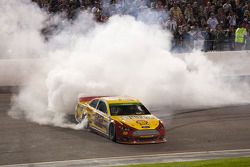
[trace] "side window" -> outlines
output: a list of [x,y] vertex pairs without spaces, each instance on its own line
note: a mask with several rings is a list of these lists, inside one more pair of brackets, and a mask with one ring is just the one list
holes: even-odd
[[97,109],[103,112],[103,113],[107,113],[107,109],[106,104],[102,101],[100,101],[98,105]]
[[96,108],[98,102],[97,98],[96,100],[93,100],[92,103],[91,101],[89,105],[94,108]]

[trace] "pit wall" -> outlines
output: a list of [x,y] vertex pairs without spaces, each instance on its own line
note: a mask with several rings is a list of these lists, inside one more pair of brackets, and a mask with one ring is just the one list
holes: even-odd
[[[41,67],[42,64],[46,63],[46,59],[31,58],[21,59],[11,58],[13,59],[0,59],[0,86],[16,86],[23,85],[25,80],[29,77],[31,73],[33,76],[35,71],[36,73],[36,69]],[[230,75],[228,76],[237,75],[250,75],[250,51],[227,51],[225,52],[208,52],[203,54],[208,58],[208,59],[224,68],[226,72],[224,75]]]

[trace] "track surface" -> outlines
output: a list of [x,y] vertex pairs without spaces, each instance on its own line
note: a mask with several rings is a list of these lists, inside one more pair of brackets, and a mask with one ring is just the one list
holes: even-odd
[[171,116],[171,122],[169,117],[163,117],[168,123],[167,129],[168,131],[167,135],[168,141],[163,144],[139,145],[126,145],[114,143],[105,138],[90,132],[81,130],[79,131],[48,126],[41,126],[37,124],[28,122],[24,120],[16,120],[11,118],[7,115],[7,111],[10,106],[10,94],[0,94],[0,165],[9,164],[38,162],[62,160],[82,159],[86,158],[109,157],[117,156],[138,155],[166,153],[194,151],[222,150],[235,149],[245,149],[250,148],[250,105],[241,106],[190,112],[176,114]]

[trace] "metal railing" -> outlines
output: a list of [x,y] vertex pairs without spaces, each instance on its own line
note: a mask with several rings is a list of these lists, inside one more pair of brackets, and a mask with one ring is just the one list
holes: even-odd
[[173,39],[172,44],[172,51],[188,52],[194,50],[192,49],[197,49],[205,52],[216,51],[226,51],[245,50],[250,50],[250,40],[246,40],[246,42],[242,44],[236,43],[235,44],[234,39],[226,39],[221,41],[215,40],[185,40]]

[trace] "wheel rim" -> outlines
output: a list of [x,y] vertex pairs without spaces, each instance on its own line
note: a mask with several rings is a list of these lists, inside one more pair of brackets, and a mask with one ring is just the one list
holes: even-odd
[[110,128],[110,139],[114,141],[115,139],[115,130],[114,125],[111,125]]

